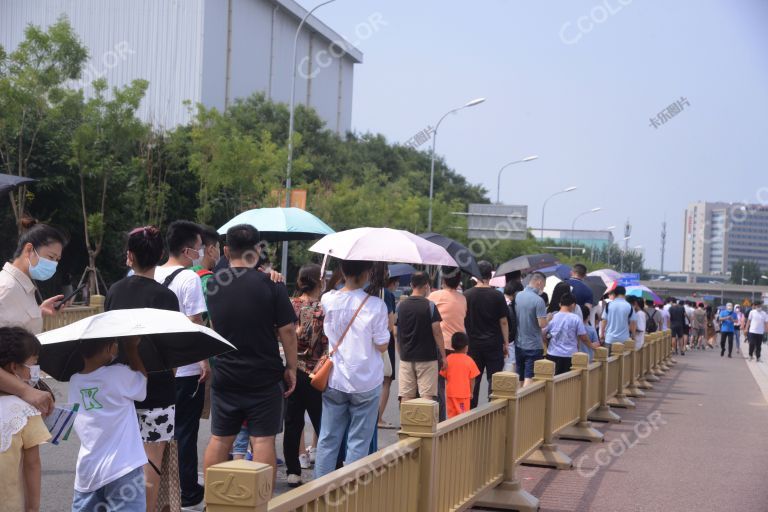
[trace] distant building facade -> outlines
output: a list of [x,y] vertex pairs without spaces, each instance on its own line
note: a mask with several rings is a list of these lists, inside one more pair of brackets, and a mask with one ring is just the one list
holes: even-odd
[[[4,0],[0,4],[0,43],[9,53],[23,40],[25,28],[30,24],[47,27],[63,15],[67,16],[75,31],[89,50],[90,58],[81,81],[72,86],[84,88],[86,96],[92,91],[91,82],[103,76],[111,87],[125,85],[138,78],[149,80],[149,89],[138,115],[157,127],[169,129],[189,121],[193,113],[183,102],[199,103],[222,110],[236,99],[262,92],[272,101],[288,103],[293,69],[292,56],[295,31],[306,10],[292,0]],[[310,16],[299,38],[297,56],[296,103],[313,107],[330,130],[344,135],[351,128],[354,65],[362,62],[362,53],[317,19]],[[372,25],[378,22],[373,18],[367,21]]]
[[714,202],[697,202],[689,205],[685,211],[684,230],[683,272],[702,274],[724,275],[729,273],[734,263],[740,260],[754,261],[763,269],[768,269],[768,206]]

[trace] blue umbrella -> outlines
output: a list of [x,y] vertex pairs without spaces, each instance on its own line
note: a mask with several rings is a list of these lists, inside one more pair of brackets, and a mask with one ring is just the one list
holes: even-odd
[[252,225],[259,230],[262,240],[274,242],[279,241],[306,240],[319,239],[326,235],[335,233],[335,231],[314,215],[299,208],[291,207],[289,208],[263,208],[246,211],[236,216],[217,230],[221,234],[225,234],[230,227],[240,224]]
[[539,269],[538,271],[543,273],[548,276],[553,275],[564,281],[571,277],[571,266],[564,264],[559,264]]
[[394,277],[409,276],[413,274],[417,271],[416,268],[409,264],[401,263],[397,263],[388,265],[388,272],[390,277]]

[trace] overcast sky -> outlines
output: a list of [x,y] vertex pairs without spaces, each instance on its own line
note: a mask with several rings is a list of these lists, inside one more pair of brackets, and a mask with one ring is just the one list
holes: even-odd
[[[316,12],[321,19],[364,51],[364,61],[355,71],[353,126],[357,132],[381,132],[392,142],[404,142],[424,127],[434,124],[447,111],[477,97],[487,97],[487,102],[447,118],[441,126],[436,151],[472,182],[484,185],[495,200],[497,171],[504,163],[536,153],[541,159],[508,168],[502,180],[502,202],[529,205],[529,226],[539,227],[541,204],[550,193],[575,184],[580,188],[548,203],[546,227],[569,228],[576,214],[600,206],[604,210],[581,218],[576,228],[602,229],[615,224],[614,234],[620,241],[624,222],[629,218],[633,227],[630,246],[642,245],[648,266],[658,268],[660,261],[660,228],[665,216],[669,225],[665,271],[681,269],[683,217],[686,205],[695,200],[757,202],[754,191],[768,184],[765,161],[768,135],[768,0],[552,0],[548,1],[464,0],[338,0]],[[651,120],[677,101],[683,101],[683,110],[653,128]],[[319,2],[301,0],[308,9]]]

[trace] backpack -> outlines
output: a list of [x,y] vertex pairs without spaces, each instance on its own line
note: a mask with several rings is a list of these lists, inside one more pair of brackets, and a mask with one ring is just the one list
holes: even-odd
[[658,329],[658,324],[654,318],[658,311],[654,309],[652,314],[647,314],[647,319],[645,333],[655,333]]

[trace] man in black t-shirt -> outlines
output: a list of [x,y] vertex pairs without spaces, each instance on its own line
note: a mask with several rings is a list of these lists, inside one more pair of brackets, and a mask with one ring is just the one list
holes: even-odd
[[492,375],[497,372],[502,371],[504,366],[504,359],[508,354],[509,333],[508,328],[508,308],[503,294],[490,286],[489,282],[493,274],[493,267],[489,261],[480,261],[478,265],[481,273],[481,279],[476,286],[465,292],[467,303],[467,315],[465,321],[465,325],[470,341],[468,354],[472,357],[481,373],[475,382],[471,404],[471,408],[477,407],[482,373],[486,371],[489,393]]
[[400,355],[399,397],[401,401],[419,397],[436,400],[438,395],[438,372],[445,364],[446,359],[442,331],[440,325],[442,319],[436,305],[425,297],[430,294],[429,276],[424,272],[417,272],[412,275],[411,282],[413,293],[400,302],[397,309],[397,339]]
[[[213,372],[211,422],[211,438],[205,453],[205,468],[225,461],[242,424],[246,422],[250,437],[254,461],[276,466],[275,437],[282,429],[284,409],[284,398],[291,394],[296,384],[297,342],[295,327],[296,317],[285,286],[272,281],[268,275],[257,270],[260,237],[258,231],[250,225],[238,225],[228,229],[225,254],[230,263],[230,268],[218,271],[207,283],[209,314],[213,328],[238,349],[216,357]],[[282,363],[275,329],[283,346],[286,364]]]

